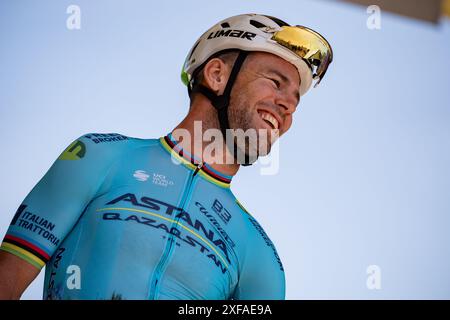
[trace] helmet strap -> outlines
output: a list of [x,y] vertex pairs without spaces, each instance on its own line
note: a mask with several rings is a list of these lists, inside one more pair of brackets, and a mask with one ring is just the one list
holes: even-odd
[[[222,134],[224,141],[226,141],[228,148],[232,148],[233,152],[234,159],[237,160],[237,153],[239,152],[236,144],[232,138],[231,141],[227,141],[226,130],[229,129],[228,108],[230,101],[230,96],[232,88],[234,84],[239,71],[248,54],[248,52],[240,50],[239,54],[234,64],[228,80],[224,91],[222,95],[217,95],[210,89],[200,84],[195,85],[190,91],[189,89],[189,95],[193,92],[197,92],[202,94],[209,99],[212,104],[216,109],[218,113],[218,117]],[[253,162],[249,158],[249,157],[246,153],[244,163],[240,163],[244,166],[250,166]]]

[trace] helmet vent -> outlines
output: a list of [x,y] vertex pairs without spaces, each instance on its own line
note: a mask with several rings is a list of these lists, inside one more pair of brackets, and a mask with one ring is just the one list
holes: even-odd
[[260,22],[255,20],[250,20],[250,24],[257,28],[267,28],[267,26]]
[[274,17],[266,15],[263,15],[266,17],[270,19],[280,26],[281,27],[285,26],[289,26],[289,24],[285,22],[284,21]]
[[228,22],[225,22],[221,24],[221,27],[224,28],[230,28],[230,26]]
[[[200,41],[197,41],[197,42],[192,49],[190,55],[189,53],[189,58],[188,56],[187,60],[191,59],[192,56],[194,52],[198,45],[199,45]],[[192,61],[191,63],[193,63]]]

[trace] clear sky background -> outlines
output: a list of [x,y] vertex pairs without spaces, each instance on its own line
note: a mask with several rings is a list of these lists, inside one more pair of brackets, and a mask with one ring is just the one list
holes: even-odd
[[[0,119],[1,179],[0,238],[4,235],[17,207],[62,151],[73,139],[87,132],[116,132],[140,138],[154,138],[166,134],[186,115],[188,108],[187,93],[180,80],[180,70],[186,54],[200,34],[221,19],[237,14],[251,12],[270,14],[293,24],[302,24],[317,30],[329,39],[334,49],[334,61],[321,85],[302,98],[291,129],[280,141],[280,170],[273,176],[261,175],[261,165],[242,168],[233,180],[232,189],[244,205],[261,223],[275,244],[285,267],[288,299],[389,299],[450,298],[450,21],[446,20],[437,26],[382,12],[380,30],[369,30],[365,24],[369,16],[366,8],[332,1],[294,0],[260,1],[109,1],[103,0],[41,1],[0,1]],[[67,8],[72,3],[81,8],[81,30],[67,30]],[[381,269],[381,290],[368,290],[366,268],[375,264]],[[42,273],[23,295],[23,299],[41,299],[43,277]]]

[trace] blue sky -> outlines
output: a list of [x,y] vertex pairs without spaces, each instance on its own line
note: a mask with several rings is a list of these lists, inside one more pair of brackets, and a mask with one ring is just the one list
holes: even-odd
[[[228,1],[226,5],[215,1],[163,2],[137,1],[11,1],[0,2],[0,144],[3,156],[0,168],[2,203],[0,222],[0,235],[3,236],[17,207],[63,149],[75,138],[87,132],[116,132],[135,137],[154,138],[169,132],[186,114],[188,107],[187,93],[180,80],[180,70],[186,54],[199,35],[219,20],[240,13],[255,12],[273,15],[293,24],[306,25],[321,32],[333,45],[334,61],[321,85],[302,98],[291,129],[280,141],[280,171],[274,176],[261,175],[259,165],[241,169],[233,180],[232,189],[247,209],[258,219],[274,242],[285,267],[288,299],[338,298],[367,299],[450,298],[450,236],[447,229],[450,224],[450,92],[450,23],[447,19],[437,26],[382,12],[380,31],[366,28],[367,8],[331,1]],[[77,4],[81,10],[81,30],[66,29],[67,6]],[[368,265],[378,265],[381,270],[381,290],[369,290],[366,285]],[[22,297],[35,300],[41,297],[43,277],[43,272]]]

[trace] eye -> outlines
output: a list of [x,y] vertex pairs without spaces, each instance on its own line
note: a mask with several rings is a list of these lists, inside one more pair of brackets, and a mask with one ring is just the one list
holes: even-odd
[[270,78],[270,79],[276,86],[276,88],[280,88],[281,82],[276,79]]

